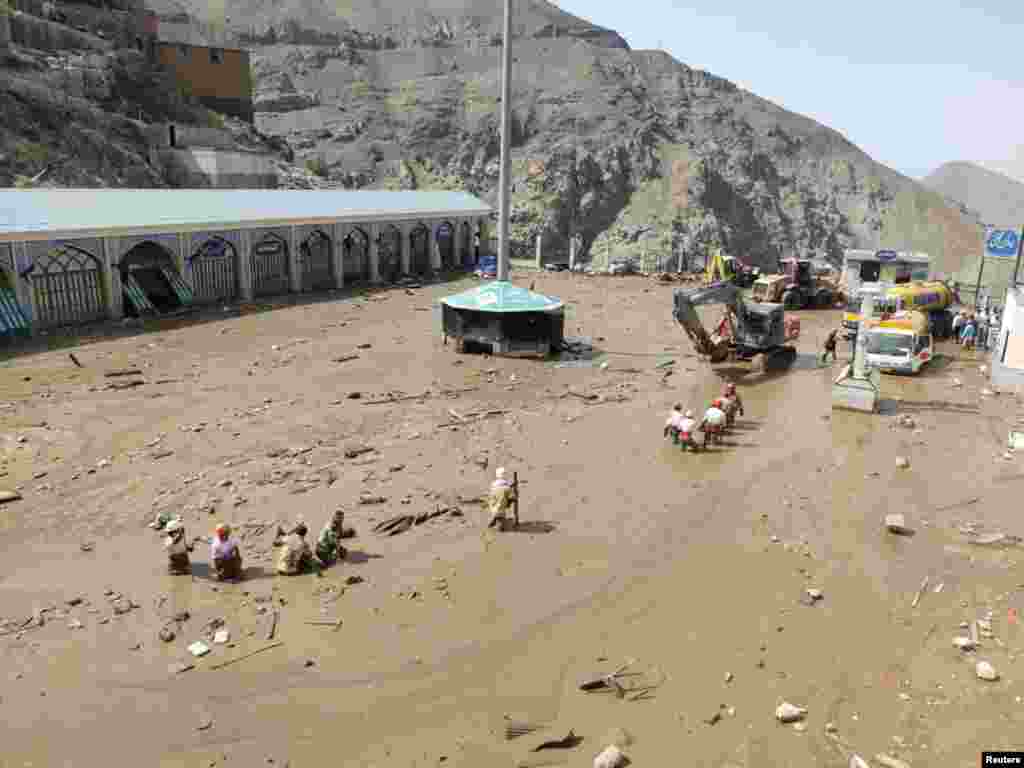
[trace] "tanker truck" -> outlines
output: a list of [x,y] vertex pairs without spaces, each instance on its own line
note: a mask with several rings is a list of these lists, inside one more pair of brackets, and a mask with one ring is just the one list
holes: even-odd
[[[903,311],[916,311],[922,313],[927,319],[931,335],[939,339],[946,338],[952,335],[953,314],[950,309],[958,304],[958,298],[953,290],[946,284],[938,281],[928,281],[899,284],[887,287],[882,295],[876,303],[876,314],[887,315]],[[848,337],[856,335],[860,320],[860,305],[858,297],[846,306],[842,323]]]

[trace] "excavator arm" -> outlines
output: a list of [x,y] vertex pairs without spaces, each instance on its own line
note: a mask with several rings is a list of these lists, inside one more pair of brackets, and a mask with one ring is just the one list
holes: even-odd
[[741,316],[742,309],[739,305],[740,299],[739,289],[731,282],[719,281],[706,286],[694,289],[679,289],[674,292],[673,317],[683,328],[693,343],[698,354],[709,357],[714,361],[720,360],[727,351],[728,339],[717,332],[713,334],[707,332],[696,311],[696,307],[708,304],[725,304],[731,312],[733,318]]

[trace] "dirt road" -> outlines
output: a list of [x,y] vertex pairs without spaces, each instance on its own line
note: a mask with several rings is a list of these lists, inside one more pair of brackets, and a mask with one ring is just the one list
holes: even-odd
[[[567,333],[594,339],[596,360],[558,363],[462,356],[442,345],[431,304],[462,284],[348,297],[104,341],[77,349],[78,369],[63,350],[21,357],[0,367],[5,488],[19,487],[25,499],[0,506],[0,540],[7,557],[0,583],[0,713],[7,725],[0,765],[222,765],[483,766],[559,764],[587,767],[619,727],[634,737],[627,751],[637,766],[847,766],[851,749],[869,760],[886,751],[912,766],[976,765],[981,749],[1013,748],[1022,717],[1019,547],[971,544],[961,525],[1019,535],[1020,460],[1002,456],[1019,405],[1014,395],[984,396],[979,362],[954,348],[921,378],[887,378],[885,412],[877,417],[831,412],[828,387],[837,368],[818,366],[816,355],[835,312],[804,312],[799,360],[790,373],[740,387],[748,410],[726,447],[707,455],[681,455],[660,438],[672,402],[701,407],[721,387],[721,374],[696,360],[670,317],[671,288],[645,279],[531,275],[538,289],[568,301]],[[183,514],[189,538],[207,537],[222,519],[242,533],[248,580],[236,586],[211,582],[205,541],[196,542],[193,579],[167,576],[160,537],[146,526],[161,511]],[[314,534],[339,505],[357,531],[349,560],[319,576],[273,577],[275,527],[303,517]],[[478,503],[499,465],[522,477],[523,531],[488,534]],[[625,699],[578,691],[579,678],[618,668],[632,658]],[[952,647],[961,624],[991,611],[992,633],[973,654]],[[455,508],[392,538],[371,532],[379,520]],[[231,631],[231,641],[194,660],[186,650],[217,618]],[[777,723],[772,713],[781,699],[809,709],[804,731]],[[545,730],[509,742],[503,738],[505,716],[547,724]],[[893,537],[880,524],[888,511],[904,512],[916,536]],[[584,739],[576,749],[528,752],[571,729]],[[220,669],[214,666],[267,646],[267,621],[276,610],[275,647]],[[973,671],[977,660],[990,660],[1002,679],[983,683]],[[824,598],[806,606],[806,588],[821,589]],[[360,495],[383,496],[384,504],[360,504]],[[170,643],[157,638],[165,624],[176,632]],[[141,375],[105,376],[131,367]]]

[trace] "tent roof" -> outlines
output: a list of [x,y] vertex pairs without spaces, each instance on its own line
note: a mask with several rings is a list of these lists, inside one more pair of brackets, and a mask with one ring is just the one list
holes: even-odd
[[132,235],[166,232],[250,228],[313,224],[394,222],[451,217],[478,217],[490,215],[492,209],[472,194],[442,191],[186,189],[24,189],[0,188],[0,242]]
[[459,294],[442,299],[442,303],[455,309],[500,313],[519,312],[549,312],[560,308],[564,305],[560,299],[539,294],[503,281],[493,281]]

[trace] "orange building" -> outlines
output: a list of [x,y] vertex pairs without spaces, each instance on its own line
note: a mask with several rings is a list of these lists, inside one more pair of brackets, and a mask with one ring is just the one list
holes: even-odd
[[178,83],[185,93],[195,96],[200,103],[212,110],[253,123],[253,107],[252,82],[249,51],[239,49],[215,47],[157,40],[156,45],[156,57],[160,65],[174,72]]

